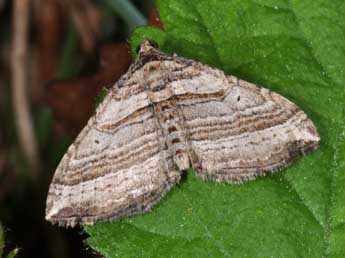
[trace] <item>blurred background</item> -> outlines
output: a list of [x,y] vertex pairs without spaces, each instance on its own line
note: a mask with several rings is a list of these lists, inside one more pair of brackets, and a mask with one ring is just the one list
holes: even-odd
[[88,248],[83,242],[87,237],[81,228],[65,229],[54,226],[44,220],[45,202],[49,184],[56,168],[63,154],[94,111],[98,94],[105,87],[111,87],[128,68],[132,61],[129,49],[129,35],[135,27],[148,24],[163,28],[152,0],[0,0],[0,246],[0,257],[9,257],[17,252],[16,257],[102,257]]

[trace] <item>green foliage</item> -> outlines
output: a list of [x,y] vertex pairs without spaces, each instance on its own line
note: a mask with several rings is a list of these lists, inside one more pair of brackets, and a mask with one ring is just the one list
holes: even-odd
[[19,249],[17,248],[13,249],[6,257],[7,258],[15,258],[19,251]]
[[[4,240],[4,234],[3,229],[1,223],[0,225],[0,258],[4,257],[3,256]],[[14,249],[6,256],[3,258],[14,258],[17,254],[19,250],[20,249],[16,248]]]
[[96,101],[96,107],[100,106],[99,105],[104,99],[108,93],[109,92],[107,88],[102,88],[100,92],[98,94]]
[[78,46],[78,36],[77,31],[73,24],[69,25],[65,41],[62,48],[60,62],[58,66],[57,71],[56,77],[59,79],[66,79],[72,77],[77,74],[77,72],[80,68],[78,64],[74,62],[73,56],[76,54]]
[[345,257],[345,172],[345,120],[344,107],[345,59],[345,6],[342,0],[325,1],[318,0],[160,0],[157,5],[165,27],[165,32],[149,27],[139,28],[132,33],[132,50],[136,48],[144,36],[157,41],[163,51],[189,57],[219,68],[228,73],[271,89],[285,96],[300,106],[317,125],[321,138],[320,149],[315,153],[300,160],[281,173],[239,186],[203,181],[189,171],[187,178],[172,190],[150,213],[111,223],[100,223],[86,230],[91,235],[87,243],[107,257],[218,257],[276,257],[327,257],[338,258]]

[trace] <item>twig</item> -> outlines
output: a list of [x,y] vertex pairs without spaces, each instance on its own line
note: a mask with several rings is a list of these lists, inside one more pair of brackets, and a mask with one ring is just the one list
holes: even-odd
[[13,101],[14,114],[19,141],[23,152],[30,166],[30,175],[34,180],[37,179],[39,167],[39,158],[37,144],[33,129],[32,120],[30,113],[30,109],[27,92],[28,85],[27,84],[27,54],[28,30],[29,18],[30,0],[14,0],[13,5],[13,37],[11,61]]

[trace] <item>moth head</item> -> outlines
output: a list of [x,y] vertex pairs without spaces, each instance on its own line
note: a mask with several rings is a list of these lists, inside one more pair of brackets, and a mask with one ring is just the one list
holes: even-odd
[[146,38],[144,38],[141,43],[137,48],[137,53],[139,56],[152,54],[156,52],[160,53],[159,52],[159,48],[157,42],[154,41]]

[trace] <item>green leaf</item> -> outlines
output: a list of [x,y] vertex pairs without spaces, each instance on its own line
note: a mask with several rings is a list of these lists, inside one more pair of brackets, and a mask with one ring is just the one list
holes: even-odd
[[186,179],[177,186],[149,213],[115,222],[98,224],[86,230],[91,235],[87,243],[107,257],[240,257],[285,257],[323,257],[338,258],[345,257],[345,115],[344,111],[345,57],[345,5],[343,0],[231,0],[160,0],[157,5],[166,31],[146,27],[135,30],[132,35],[132,51],[136,48],[144,36],[157,41],[163,51],[189,57],[221,69],[228,73],[273,90],[292,100],[307,113],[317,126],[321,137],[320,147],[317,152],[301,159],[283,172],[242,185],[227,185],[201,180],[190,171]]
[[[4,234],[2,225],[0,222],[0,258],[3,257],[4,241]],[[5,256],[7,258],[14,258],[17,254],[19,250],[20,249],[16,248],[14,249]]]
[[95,106],[98,107],[99,105],[104,99],[109,92],[107,88],[102,88],[98,94],[97,99],[96,97],[96,102]]
[[19,251],[19,249],[17,248],[13,249],[6,257],[7,258],[15,258]]

